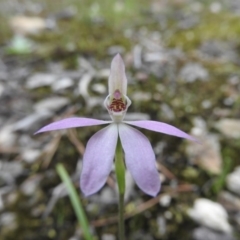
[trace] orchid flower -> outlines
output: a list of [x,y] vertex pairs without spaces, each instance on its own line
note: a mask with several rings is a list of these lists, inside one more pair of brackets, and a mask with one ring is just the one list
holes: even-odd
[[111,69],[108,84],[109,90],[109,94],[105,99],[104,104],[110,115],[112,121],[106,121],[88,118],[81,118],[77,117],[67,118],[50,124],[40,129],[37,133],[70,128],[110,124],[96,133],[88,141],[83,158],[83,165],[80,180],[80,187],[84,194],[88,196],[95,193],[103,187],[111,171],[117,143],[120,138],[125,157],[125,164],[139,188],[147,194],[152,196],[156,196],[160,189],[160,181],[159,174],[156,167],[156,160],[154,152],[148,139],[138,130],[129,125],[154,131],[195,141],[197,141],[191,136],[171,125],[161,122],[145,120],[133,121],[124,121],[124,117],[131,102],[127,95],[127,79],[125,73],[125,67],[121,57],[118,53],[113,59],[111,65]]

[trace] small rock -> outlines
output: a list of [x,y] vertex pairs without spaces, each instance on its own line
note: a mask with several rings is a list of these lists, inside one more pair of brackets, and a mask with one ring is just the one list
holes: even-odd
[[193,208],[188,211],[188,215],[194,220],[200,224],[207,227],[211,228],[211,229],[227,233],[231,233],[232,230],[230,225],[228,222],[228,215],[225,209],[218,203],[212,201],[208,199],[200,198],[195,200]]
[[223,205],[226,210],[229,211],[233,212],[240,211],[240,198],[239,198],[235,196],[229,192],[225,191],[222,191],[220,194],[218,199],[221,204],[222,205]]
[[240,2],[237,0],[227,0],[229,1],[224,1],[226,2],[229,9],[233,12],[238,15],[240,15]]
[[43,30],[47,27],[46,22],[43,18],[37,17],[19,16],[14,16],[10,21],[10,25],[14,32],[18,34],[24,34],[22,35],[31,34],[36,34]]
[[216,41],[207,41],[203,43],[200,48],[200,51],[205,55],[212,58],[216,58],[221,57],[224,53],[223,43]]
[[160,198],[159,203],[162,207],[168,207],[170,205],[171,201],[171,199],[172,199],[170,195],[166,194],[164,195]]
[[15,68],[11,70],[11,74],[10,76],[15,82],[14,86],[19,88],[19,82],[22,85],[19,80],[24,80],[24,82],[27,77],[28,79],[31,69],[30,71],[29,66],[24,66],[19,67],[15,67]]
[[[0,211],[2,211],[5,207],[6,203],[5,205],[6,200],[7,196],[6,198],[7,193],[8,195],[13,192],[13,188],[15,187],[12,186],[7,186],[3,187],[0,187]],[[9,204],[8,200],[7,203]],[[3,199],[4,196],[4,201]]]
[[96,106],[100,106],[103,107],[103,103],[105,99],[106,98],[98,97],[94,97],[90,96],[92,97],[88,99],[87,104],[87,108],[90,109],[91,109]]
[[57,13],[55,16],[57,19],[61,19],[68,20],[74,17],[77,13],[77,7],[76,9],[73,5],[71,6],[70,6]]
[[4,209],[4,204],[2,199],[1,192],[0,194],[0,211]]
[[45,86],[49,86],[53,84],[57,80],[57,76],[52,74],[44,73],[37,73],[28,78],[26,84],[26,88],[31,89],[33,89]]
[[188,82],[193,82],[197,80],[207,81],[206,80],[208,79],[208,75],[209,75],[207,70],[201,65],[197,63],[188,63],[181,69],[180,74],[180,78],[185,81]]
[[16,217],[14,213],[10,212],[4,212],[6,213],[2,213],[0,216],[0,226],[6,227],[10,230],[11,228],[11,230],[15,229],[16,225]]
[[226,180],[228,189],[237,194],[240,195],[240,166],[238,167],[233,171],[235,172],[233,172],[228,175]]
[[224,108],[220,108],[216,107],[218,108],[214,108],[213,112],[216,117],[221,118],[227,117],[231,115],[231,109],[226,109],[228,108],[222,109]]
[[221,133],[227,137],[236,139],[240,138],[240,121],[239,119],[235,119],[226,118],[219,120],[215,125],[215,126]]
[[194,121],[194,126],[192,130],[191,131],[192,135],[196,137],[201,143],[202,144],[197,144],[190,142],[189,141],[186,150],[186,152],[189,158],[189,160],[192,164],[196,164],[198,165],[207,171],[208,171],[214,174],[220,174],[222,169],[222,158],[220,150],[220,145],[218,136],[213,134],[208,133],[207,130],[205,121],[197,117]]
[[238,75],[234,75],[233,73],[233,75],[229,77],[228,81],[231,85],[236,86],[239,84],[240,84],[240,79]]
[[134,77],[134,79],[136,79],[138,81],[143,82],[147,81],[148,77],[149,77],[147,73],[143,72],[139,72],[139,70]]
[[18,176],[22,174],[24,170],[21,163],[15,161],[11,162],[0,161],[0,175],[1,179],[2,179],[9,184],[13,183]]
[[232,106],[234,104],[235,100],[234,98],[230,96],[230,97],[225,98],[223,101],[224,105],[227,106]]
[[159,52],[150,53],[146,53],[144,56],[144,60],[147,62],[157,62],[164,63],[168,61],[169,59],[169,57],[167,53],[163,51],[159,51]]
[[234,49],[234,46],[230,46],[232,45],[228,42],[218,41],[205,41],[200,48],[200,56],[205,59],[208,60],[217,60],[223,62],[229,62],[229,61],[237,63],[238,61],[239,63],[238,55]]
[[212,107],[212,102],[210,100],[206,99],[204,100],[203,100],[201,104],[204,109],[208,109]]
[[240,212],[239,212],[235,215],[235,219],[238,225],[238,229],[240,226]]
[[[7,80],[8,78],[8,73],[7,68],[3,61],[0,59],[0,80]],[[1,93],[0,95],[1,97]]]
[[52,113],[44,109],[43,108],[41,112],[39,109],[39,111],[29,115],[22,119],[18,121],[14,124],[14,128],[12,128],[16,131],[31,131],[37,128],[38,126],[42,121],[47,119],[51,117],[52,115]]
[[199,23],[199,17],[196,15],[186,15],[181,17],[183,18],[179,20],[177,25],[178,27],[178,28],[182,29],[186,30],[184,29],[189,29],[194,27],[195,26]]
[[210,5],[210,11],[213,13],[218,13],[222,10],[222,6],[220,2],[212,2]]
[[220,174],[222,169],[222,158],[220,150],[220,145],[218,136],[217,136],[213,134],[208,134],[206,135],[198,138],[201,143],[202,144],[198,144],[188,143],[186,150],[187,154],[191,163],[193,164],[197,164],[198,165],[207,171],[212,173],[215,174]]
[[156,143],[155,144],[154,151],[157,157],[158,156],[162,156],[163,154],[163,152],[166,146],[166,142],[160,141]]
[[37,192],[36,191],[38,187],[41,180],[42,180],[42,176],[38,175],[34,175],[33,177],[27,179],[21,184],[20,188],[23,193],[28,196],[30,196]]
[[95,75],[96,71],[94,67],[92,66],[91,62],[86,59],[86,58],[81,57],[77,60],[79,60],[79,63],[80,69],[84,70],[88,73],[86,74]]
[[93,79],[93,75],[89,73],[85,73],[87,74],[84,74],[81,78],[79,82],[78,88],[79,92],[79,94],[83,96],[85,100],[88,100],[89,96],[89,85]]
[[171,211],[167,211],[164,213],[164,217],[168,220],[174,219],[173,218],[173,213]]
[[14,126],[12,125],[6,125],[5,127],[4,125],[0,131],[0,146],[3,147],[13,147],[15,144],[17,136],[16,135],[14,132]]
[[116,202],[116,198],[114,193],[115,192],[111,190],[113,189],[107,188],[103,188],[103,190],[102,190],[99,198],[101,202],[102,203],[107,205],[108,204],[112,204]]
[[103,234],[101,239],[104,240],[116,240],[116,237],[114,235],[110,234]]
[[108,78],[110,74],[110,69],[102,69],[100,70],[99,70],[97,74],[98,78],[103,79],[108,79]]
[[162,114],[166,119],[170,121],[175,119],[175,115],[173,111],[170,107],[170,106],[165,103],[161,104],[161,110]]
[[17,188],[12,185],[10,188],[10,191],[5,194],[4,197],[4,206],[6,207],[11,206],[17,202],[19,196],[19,192],[18,188]]
[[37,149],[24,149],[22,153],[21,152],[21,156],[24,162],[28,163],[32,163],[36,161],[39,157],[41,155],[41,151]]
[[204,227],[201,227],[194,230],[193,235],[194,240],[235,240],[235,239],[232,235],[215,231],[212,230]]
[[[27,151],[31,149],[39,149],[41,152],[42,146],[42,142],[39,141],[34,137],[33,132],[31,134],[27,133],[21,133],[21,134],[18,139],[18,144],[21,149],[22,149],[22,154],[25,150]],[[33,130],[35,130],[35,131],[39,129],[37,128]]]
[[64,97],[59,97],[55,96],[57,97],[50,97],[42,100],[38,102],[34,105],[34,108],[37,112],[48,111],[54,112],[59,110],[63,107],[69,104],[69,99]]
[[7,48],[8,52],[16,54],[27,54],[32,52],[34,48],[34,45],[32,41],[25,37],[21,35],[15,35],[11,41],[10,42]]
[[133,63],[135,68],[138,69],[141,67],[142,63],[142,46],[138,45],[135,45],[133,51]]
[[105,94],[107,90],[106,91],[106,86],[102,84],[98,83],[96,83],[92,85],[92,90],[100,94]]
[[73,80],[70,78],[66,78],[68,77],[64,78],[63,78],[53,82],[52,87],[53,91],[58,92],[66,89],[73,86],[74,84]]
[[145,70],[148,74],[152,74],[156,76],[157,78],[161,78],[165,76],[165,75],[168,70],[168,68],[167,68],[165,63],[153,62],[152,62],[149,64],[143,65],[143,70]]
[[166,218],[165,220],[164,216],[160,216],[158,217],[157,218],[157,219],[156,223],[157,221],[158,231],[160,235],[164,235],[166,232],[166,224],[167,226],[166,222]]

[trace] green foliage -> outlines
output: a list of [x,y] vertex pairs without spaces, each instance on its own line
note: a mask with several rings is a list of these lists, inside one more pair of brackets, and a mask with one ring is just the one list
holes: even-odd
[[212,186],[212,191],[213,189],[214,194],[217,194],[224,188],[226,180],[226,177],[231,170],[232,170],[233,162],[231,158],[230,157],[226,157],[223,162],[223,166],[222,171],[220,175],[214,179],[214,182]]
[[58,164],[56,169],[59,175],[66,186],[67,189],[69,194],[70,199],[79,223],[83,231],[84,236],[86,240],[92,240],[92,237],[89,229],[89,225],[84,211],[79,197],[73,184],[67,172],[62,164]]
[[171,29],[172,33],[170,38],[168,40],[168,45],[173,47],[177,45],[186,51],[192,51],[202,43],[205,41],[217,39],[218,40],[231,41],[235,38],[239,42],[238,37],[240,33],[239,16],[234,15],[230,12],[222,12],[218,14],[212,14],[208,9],[201,14],[201,21],[194,28],[190,28],[185,30],[175,29],[174,25]]

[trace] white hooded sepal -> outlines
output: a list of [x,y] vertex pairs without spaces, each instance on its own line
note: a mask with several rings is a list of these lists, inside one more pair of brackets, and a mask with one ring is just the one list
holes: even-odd
[[115,112],[111,110],[110,109],[109,107],[111,103],[110,100],[111,102],[111,95],[109,95],[105,98],[104,103],[105,108],[108,110],[110,116],[113,121],[114,122],[118,123],[122,122],[128,109],[128,108],[131,104],[131,100],[125,95],[123,96],[126,101],[126,109],[123,111],[119,112]]

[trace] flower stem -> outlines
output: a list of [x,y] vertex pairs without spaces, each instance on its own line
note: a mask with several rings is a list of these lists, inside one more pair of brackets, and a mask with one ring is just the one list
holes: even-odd
[[125,238],[125,233],[124,218],[124,194],[119,193],[119,219],[118,223],[119,233],[119,240],[124,240]]
[[118,220],[119,228],[119,240],[125,240],[125,236],[124,217],[124,202],[125,184],[125,166],[123,158],[123,154],[121,144],[119,139],[116,147],[115,162],[116,175],[119,191],[119,222]]

